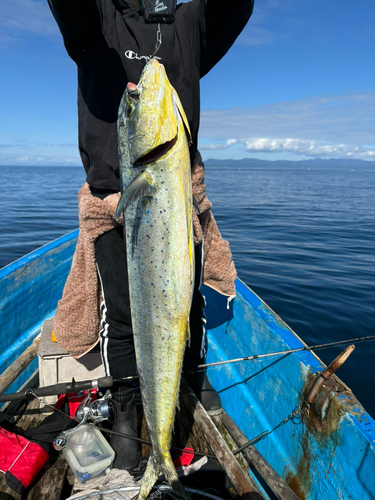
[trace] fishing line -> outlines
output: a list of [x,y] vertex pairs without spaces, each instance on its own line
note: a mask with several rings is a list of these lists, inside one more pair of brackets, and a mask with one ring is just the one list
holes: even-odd
[[[198,365],[196,367],[183,372],[184,376],[203,371],[207,368],[219,366],[226,364],[255,360],[274,356],[285,355],[298,352],[333,348],[340,345],[350,344],[362,342],[375,341],[375,335],[371,336],[363,337],[359,337],[355,339],[350,339],[328,343],[291,349],[269,353],[248,356],[210,363]],[[120,383],[124,381],[131,381],[137,379],[139,376],[131,376],[115,380],[116,383]],[[120,392],[115,394],[121,394]]]
[[249,356],[222,361],[197,365],[196,371],[204,369],[208,367],[213,367],[231,363],[254,360],[269,357],[294,353],[303,351],[307,351],[316,350],[335,347],[339,345],[352,344],[354,343],[371,341],[375,340],[375,335],[372,336],[362,337],[359,338],[333,342],[324,344],[320,344],[312,346],[304,346],[304,347],[286,350],[263,354]]
[[[198,365],[194,368],[184,371],[183,374],[185,376],[199,372],[204,371],[208,368],[215,367],[227,364],[260,359],[268,357],[284,355],[299,352],[333,348],[339,345],[352,344],[362,342],[375,341],[375,335],[371,335],[373,336],[361,337],[328,343],[311,346],[307,346],[264,354],[260,354],[210,363]],[[26,398],[32,396],[32,397],[37,396],[30,393],[30,390],[23,394],[17,393],[0,395],[0,402],[4,402]],[[113,380],[113,385],[117,384],[120,386],[125,382],[133,381],[139,378],[136,374],[135,376],[131,376]],[[112,395],[116,395],[129,393],[131,391],[139,389],[139,385],[124,391],[120,391],[112,392]],[[90,382],[86,381],[84,382],[80,382],[80,384]],[[96,389],[99,386],[95,385]],[[92,382],[99,382],[96,380]],[[29,391],[30,396],[28,394]]]

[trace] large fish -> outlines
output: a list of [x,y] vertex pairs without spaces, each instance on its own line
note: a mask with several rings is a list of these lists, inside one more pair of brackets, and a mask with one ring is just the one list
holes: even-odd
[[144,68],[138,85],[128,83],[119,108],[118,129],[121,189],[122,195],[116,213],[124,212],[131,310],[136,355],[144,409],[152,443],[152,452],[141,484],[140,499],[145,500],[160,474],[164,475],[173,488],[183,493],[169,450],[174,421],[175,409],[178,404],[180,381],[185,346],[189,338],[189,321],[194,275],[194,250],[192,220],[192,194],[189,149],[190,134],[187,120],[178,96],[168,79],[164,67],[155,59],[151,59]]

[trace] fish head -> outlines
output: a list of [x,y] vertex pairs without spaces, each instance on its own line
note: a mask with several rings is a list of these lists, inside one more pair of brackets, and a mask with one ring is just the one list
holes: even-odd
[[153,57],[146,65],[143,70],[138,84],[128,83],[125,93],[123,111],[126,122],[130,160],[133,165],[143,165],[155,161],[169,150],[177,140],[179,121],[183,120],[186,132],[190,135],[189,126],[176,92],[168,80],[164,66]]

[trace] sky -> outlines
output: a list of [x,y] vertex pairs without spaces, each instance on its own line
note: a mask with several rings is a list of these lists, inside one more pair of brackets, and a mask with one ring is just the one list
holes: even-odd
[[[255,0],[254,12],[246,27],[228,53],[201,82],[201,123],[198,146],[204,158],[233,159],[248,158],[297,160],[319,158],[359,159],[375,161],[375,31],[373,27],[375,4],[374,0],[314,0]],[[80,165],[77,142],[76,67],[66,54],[60,34],[45,0],[0,0],[0,165]]]

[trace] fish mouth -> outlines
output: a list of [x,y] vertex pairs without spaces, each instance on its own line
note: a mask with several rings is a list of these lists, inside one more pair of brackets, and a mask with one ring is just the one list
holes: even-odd
[[142,166],[156,161],[163,156],[170,150],[173,148],[177,141],[178,136],[176,135],[173,139],[162,144],[158,146],[151,151],[145,155],[140,157],[133,163],[137,166]]
[[132,100],[136,102],[139,101],[141,95],[142,89],[142,88],[133,83],[129,82],[128,81],[127,88],[128,94],[132,99]]

